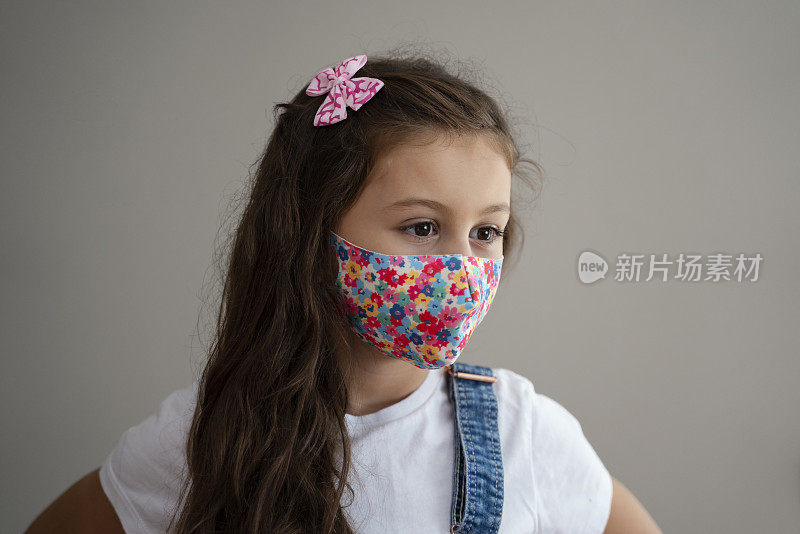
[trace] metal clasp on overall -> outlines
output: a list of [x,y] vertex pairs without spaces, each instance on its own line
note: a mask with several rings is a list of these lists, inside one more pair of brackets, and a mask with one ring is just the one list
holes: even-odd
[[[495,376],[488,376],[477,374],[462,372],[453,371],[451,364],[444,367],[448,373],[452,376],[457,378],[461,378],[474,380],[486,382],[495,382],[498,378]],[[452,528],[456,526],[454,524],[451,528],[451,533],[453,532]]]

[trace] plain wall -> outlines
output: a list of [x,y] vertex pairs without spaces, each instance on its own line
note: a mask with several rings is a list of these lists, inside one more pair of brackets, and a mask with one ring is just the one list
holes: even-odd
[[[540,206],[525,215],[526,249],[462,357],[463,361],[513,369],[572,412],[608,469],[640,499],[665,532],[706,533],[796,532],[800,519],[800,360],[797,350],[799,234],[800,10],[796,2],[484,2],[411,2],[4,2],[0,10],[2,142],[0,201],[2,339],[0,515],[4,532],[21,531],[43,508],[83,474],[99,466],[125,430],[147,417],[169,393],[189,384],[202,361],[207,320],[200,320],[203,296],[214,278],[213,254],[218,231],[271,129],[273,104],[289,98],[323,68],[360,53],[372,54],[415,39],[477,62],[525,125],[521,131],[548,175]],[[611,277],[590,286],[578,282],[576,256],[588,248],[611,260],[621,253],[762,254],[758,282],[617,282]]]

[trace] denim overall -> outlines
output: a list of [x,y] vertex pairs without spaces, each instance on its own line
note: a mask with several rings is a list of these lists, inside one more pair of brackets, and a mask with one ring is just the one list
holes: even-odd
[[491,368],[456,362],[446,368],[446,376],[448,383],[449,397],[455,408],[455,456],[453,480],[453,493],[450,524],[450,533],[490,534],[498,532],[503,508],[503,470],[498,422],[498,406],[492,383],[497,380]]

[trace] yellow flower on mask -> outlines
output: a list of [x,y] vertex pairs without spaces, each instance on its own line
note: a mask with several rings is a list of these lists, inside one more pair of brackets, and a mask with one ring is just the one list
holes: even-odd
[[416,280],[421,273],[421,271],[415,270],[410,270],[405,274],[404,285],[408,287],[414,284]]
[[468,289],[469,285],[468,279],[465,271],[463,269],[456,272],[453,272],[449,275],[452,277],[455,287],[459,289]]
[[361,266],[353,260],[350,260],[345,263],[344,270],[351,279],[357,279],[361,270]]
[[362,306],[367,316],[372,317],[377,316],[380,308],[372,299],[368,297],[363,301]]
[[428,308],[427,307],[431,300],[431,297],[430,297],[424,293],[419,293],[417,297],[414,300],[415,304],[419,305],[423,307]]

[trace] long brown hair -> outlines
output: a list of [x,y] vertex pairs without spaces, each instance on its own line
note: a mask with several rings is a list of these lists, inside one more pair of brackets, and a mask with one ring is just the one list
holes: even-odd
[[[197,402],[186,445],[188,476],[169,529],[180,534],[222,532],[353,533],[342,510],[342,495],[354,492],[347,480],[350,464],[350,446],[344,418],[348,404],[347,373],[335,356],[335,348],[346,344],[346,327],[334,283],[338,267],[328,244],[329,233],[356,199],[380,152],[406,142],[422,143],[443,135],[485,135],[506,159],[513,175],[527,185],[535,203],[543,176],[541,166],[522,155],[504,110],[473,78],[478,71],[464,61],[456,61],[462,72],[457,72],[432,54],[398,50],[371,56],[355,76],[376,77],[386,84],[370,101],[335,125],[313,127],[313,117],[324,97],[309,97],[304,91],[313,71],[292,100],[273,106],[275,126],[248,185],[246,204],[231,240],[213,339],[199,382]],[[523,237],[512,197],[512,208],[503,243],[505,276]]]

